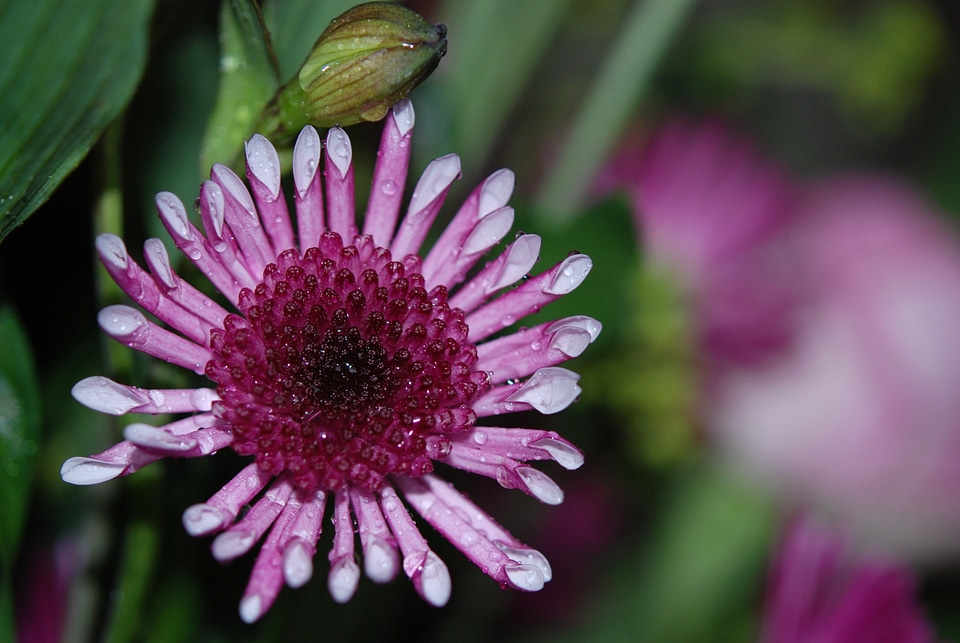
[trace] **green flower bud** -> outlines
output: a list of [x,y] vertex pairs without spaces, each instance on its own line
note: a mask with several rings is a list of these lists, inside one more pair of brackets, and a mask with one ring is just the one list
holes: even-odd
[[340,126],[382,119],[392,105],[405,96],[436,68],[447,47],[445,24],[431,25],[419,14],[407,8],[388,2],[372,2],[353,7],[332,21],[316,42],[297,77],[282,88],[261,119],[258,131],[272,138],[281,140],[295,135],[303,125],[310,124],[321,127]]

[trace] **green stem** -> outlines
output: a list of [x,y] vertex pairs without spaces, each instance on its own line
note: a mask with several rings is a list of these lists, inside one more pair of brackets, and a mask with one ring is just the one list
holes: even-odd
[[[122,154],[122,139],[123,125],[122,120],[118,120],[105,131],[100,147],[103,182],[102,189],[94,209],[94,235],[110,233],[123,239]],[[105,346],[107,364],[109,372],[114,376],[122,376],[131,372],[133,362],[132,351],[117,342],[108,341]],[[98,298],[101,306],[122,303],[125,296],[120,288],[98,264],[96,269]]]
[[[149,611],[145,606],[148,589],[153,581],[157,551],[159,547],[158,529],[154,519],[144,515],[133,520],[127,525],[123,545],[123,551],[116,586],[112,594],[112,608],[103,640],[107,643],[125,643],[136,640],[143,635],[142,627],[145,620],[144,615]],[[142,487],[148,487],[155,494],[159,486],[159,477],[154,475],[151,480],[139,482],[137,492],[148,491]],[[141,502],[141,513],[146,514],[145,508]]]
[[553,222],[568,220],[578,211],[591,182],[629,120],[638,101],[646,89],[659,61],[668,47],[672,43],[695,0],[647,0],[636,4],[589,90],[567,138],[538,195],[539,211]]

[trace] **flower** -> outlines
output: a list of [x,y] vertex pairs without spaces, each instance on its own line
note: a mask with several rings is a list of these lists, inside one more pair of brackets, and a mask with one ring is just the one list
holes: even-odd
[[603,180],[607,189],[622,185],[631,201],[640,244],[651,265],[668,274],[684,292],[694,310],[695,334],[704,355],[713,361],[756,361],[783,343],[785,332],[782,316],[789,303],[789,289],[781,287],[785,279],[775,242],[791,221],[797,191],[785,172],[761,156],[751,143],[717,122],[694,123],[677,117],[660,127],[645,146],[625,146],[611,163]]
[[960,465],[960,338],[955,329],[960,313],[960,244],[942,216],[903,182],[874,174],[843,174],[804,184],[791,178],[749,144],[719,126],[673,121],[656,133],[642,153],[615,167],[631,196],[645,257],[670,277],[683,298],[697,370],[694,412],[712,446],[722,457],[783,498],[826,511],[869,543],[913,560],[929,560],[960,553]]
[[534,592],[552,577],[548,561],[537,551],[522,543],[432,471],[436,462],[489,477],[551,505],[563,501],[560,487],[528,461],[552,459],[570,470],[582,465],[583,453],[553,431],[476,425],[477,419],[518,411],[559,412],[579,395],[578,375],[557,365],[582,352],[599,334],[601,324],[586,316],[569,317],[491,338],[518,320],[578,287],[592,268],[590,257],[574,253],[538,276],[527,275],[538,257],[540,238],[519,234],[498,256],[480,267],[477,262],[509,232],[515,213],[507,204],[515,181],[509,170],[495,172],[473,191],[426,255],[417,254],[461,166],[455,154],[434,160],[419,179],[404,219],[398,224],[415,117],[411,102],[399,101],[386,120],[362,232],[355,219],[351,142],[338,126],[327,131],[321,187],[321,139],[313,127],[303,129],[292,155],[298,244],[280,185],[280,162],[274,147],[259,134],[246,143],[247,173],[253,197],[230,169],[218,163],[200,189],[199,207],[204,234],[190,223],[182,203],[169,192],[156,195],[159,214],[176,245],[240,312],[232,314],[176,275],[160,240],[145,242],[147,272],[131,259],[119,237],[102,234],[95,245],[108,272],[133,300],[172,329],[161,327],[130,306],[107,306],[97,318],[104,331],[123,344],[210,378],[217,388],[147,390],[92,376],[77,383],[72,392],[79,402],[104,413],[186,413],[186,417],[159,427],[135,422],[124,429],[125,440],[97,455],[68,459],[60,472],[66,482],[89,485],[125,475],[163,457],[198,457],[227,447],[255,459],[206,502],[187,508],[182,520],[188,533],[198,536],[220,532],[211,545],[214,557],[225,562],[246,553],[265,535],[239,608],[244,621],[254,622],[271,607],[283,583],[297,588],[311,579],[313,557],[328,503],[335,527],[327,586],[336,601],[345,602],[355,593],[360,573],[353,548],[358,533],[367,577],[387,583],[402,569],[426,602],[442,606],[451,594],[447,567],[429,547],[405,507],[404,500],[482,570],[503,585]]
[[84,551],[77,538],[68,536],[53,543],[34,542],[22,553],[17,556],[21,559],[22,571],[15,581],[16,640],[34,643],[56,643],[63,640],[70,607],[70,597],[71,591],[87,565],[88,552]]
[[785,493],[828,509],[873,542],[901,555],[922,559],[956,553],[960,524],[960,499],[954,491],[960,483],[960,341],[955,324],[960,315],[960,243],[941,217],[908,187],[884,176],[850,175],[823,180],[808,191],[787,239],[796,267],[796,306],[790,317],[791,342],[763,365],[726,369],[716,377],[708,411],[711,428],[726,452],[761,478],[774,481]]
[[919,643],[936,641],[935,637],[916,601],[914,576],[904,567],[880,558],[853,553],[845,541],[824,527],[807,518],[794,520],[786,531],[770,573],[760,641],[772,643],[796,643],[814,641],[821,643],[852,643],[861,642]]

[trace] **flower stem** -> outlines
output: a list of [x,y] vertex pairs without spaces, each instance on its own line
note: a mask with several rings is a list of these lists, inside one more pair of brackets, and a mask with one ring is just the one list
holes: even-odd
[[[119,120],[106,130],[100,146],[102,181],[101,191],[94,209],[94,232],[95,236],[108,232],[123,238],[122,155],[122,145],[123,123]],[[133,362],[132,351],[116,342],[108,340],[105,346],[105,356],[109,372],[114,376],[121,376],[130,372]],[[96,289],[100,307],[124,302],[124,295],[122,291],[97,262],[96,277]]]

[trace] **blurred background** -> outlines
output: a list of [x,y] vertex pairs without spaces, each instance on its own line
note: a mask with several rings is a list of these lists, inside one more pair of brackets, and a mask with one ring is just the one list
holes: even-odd
[[[121,438],[121,424],[75,403],[69,389],[81,377],[120,371],[137,386],[181,386],[192,381],[178,370],[112,344],[97,328],[96,311],[115,298],[94,255],[93,236],[102,231],[122,232],[129,249],[162,232],[153,204],[154,193],[168,189],[190,204],[206,172],[198,161],[229,57],[218,3],[97,0],[68,8],[44,0],[29,12],[13,0],[0,2],[0,60],[0,339],[0,487],[2,532],[0,640],[55,641],[507,640],[709,641],[812,640],[862,565],[897,573],[906,619],[937,640],[960,639],[960,256],[955,227],[960,204],[960,87],[957,73],[960,12],[954,2],[911,0],[664,0],[410,1],[405,5],[448,27],[449,47],[436,72],[411,94],[417,113],[410,181],[435,157],[456,151],[464,169],[441,219],[491,171],[508,166],[517,174],[515,229],[542,235],[541,268],[576,250],[593,256],[594,268],[585,286],[542,312],[543,320],[586,313],[605,325],[597,343],[568,366],[581,374],[582,398],[562,414],[519,418],[516,424],[554,429],[583,449],[587,463],[577,472],[548,470],[566,492],[565,504],[551,508],[485,479],[442,472],[519,538],[542,551],[553,563],[555,579],[536,595],[501,589],[428,527],[423,532],[450,568],[454,591],[447,608],[428,608],[403,578],[382,587],[364,579],[350,604],[336,605],[327,594],[323,555],[307,587],[283,591],[272,610],[254,626],[241,623],[236,610],[254,556],[222,566],[180,526],[184,508],[205,500],[238,470],[242,459],[229,451],[200,460],[168,460],[99,487],[70,487],[58,475],[65,458],[99,452]],[[849,568],[796,602],[812,619],[792,639],[775,636],[779,544],[798,516],[814,516],[848,548]],[[327,23],[354,3],[343,0],[263,0],[263,14],[284,80],[293,77]],[[364,201],[381,125],[351,126],[359,200]],[[871,589],[885,590],[888,577],[857,585],[859,619],[871,620]]]

